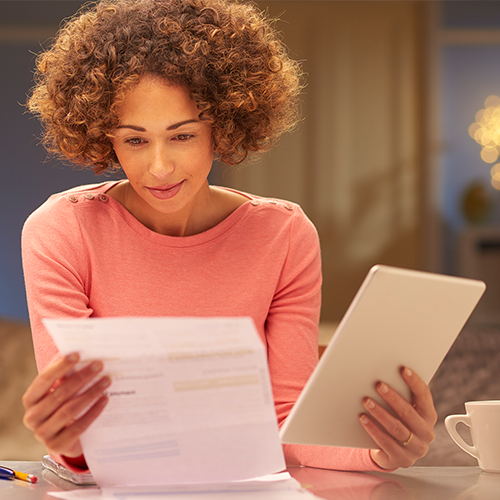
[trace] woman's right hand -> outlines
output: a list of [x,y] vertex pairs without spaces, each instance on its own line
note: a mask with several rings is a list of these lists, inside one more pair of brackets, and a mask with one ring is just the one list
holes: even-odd
[[[79,360],[79,355],[75,353],[59,359],[39,373],[23,395],[22,399],[25,410],[23,422],[26,427],[34,432],[35,438],[42,443],[52,452],[71,458],[82,456],[80,436],[84,432],[103,410],[109,398],[103,394],[112,381],[108,376],[101,377],[81,393],[82,388],[86,387],[103,369],[102,361],[95,361],[78,370],[72,371],[75,367]],[[88,408],[83,415],[81,413]]]

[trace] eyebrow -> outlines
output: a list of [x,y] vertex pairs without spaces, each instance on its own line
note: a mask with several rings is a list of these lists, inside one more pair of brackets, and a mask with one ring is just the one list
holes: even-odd
[[[200,121],[199,119],[188,119],[190,120],[186,120],[176,123],[175,123],[167,127],[167,130],[174,130],[186,124],[191,123],[196,123]],[[117,129],[126,128],[142,132],[146,132],[145,128],[133,125],[119,125],[118,124]]]

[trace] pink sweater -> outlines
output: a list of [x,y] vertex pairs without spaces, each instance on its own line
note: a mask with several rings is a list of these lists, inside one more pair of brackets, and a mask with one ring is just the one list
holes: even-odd
[[[42,318],[73,317],[151,316],[249,316],[253,318],[260,335],[267,348],[269,367],[278,422],[283,423],[317,362],[318,352],[317,335],[320,309],[321,269],[319,243],[315,228],[297,205],[279,200],[265,199],[244,194],[249,200],[218,225],[203,233],[186,237],[170,237],[153,232],[144,226],[114,199],[105,194],[115,183],[108,182],[97,185],[84,186],[53,196],[30,216],[24,225],[22,241],[23,261],[29,310],[38,369],[42,369],[60,355],[41,322]],[[343,470],[380,470],[371,459],[367,450],[295,445],[283,445],[287,463]],[[65,463],[62,457],[55,455],[56,460]]]

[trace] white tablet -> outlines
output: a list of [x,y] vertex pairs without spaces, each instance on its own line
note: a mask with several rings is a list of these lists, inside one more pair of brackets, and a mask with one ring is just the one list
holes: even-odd
[[280,431],[282,442],[288,443],[363,448],[379,448],[359,424],[358,415],[364,411],[362,401],[365,396],[371,397],[387,407],[375,391],[375,383],[385,381],[406,398],[410,400],[410,393],[400,374],[400,367],[406,366],[415,371],[426,383],[430,381],[485,290],[485,284],[480,281],[385,266],[375,266],[369,272],[288,417]]

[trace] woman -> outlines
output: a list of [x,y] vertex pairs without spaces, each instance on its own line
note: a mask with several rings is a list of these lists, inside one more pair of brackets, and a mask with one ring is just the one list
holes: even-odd
[[[77,354],[61,358],[40,321],[45,317],[164,316],[252,316],[267,349],[277,417],[283,423],[317,361],[317,327],[319,319],[321,274],[317,232],[297,205],[208,185],[207,179],[214,157],[231,166],[241,162],[249,153],[265,151],[296,124],[300,71],[263,15],[250,6],[229,0],[106,0],[66,23],[49,51],[39,57],[37,82],[29,101],[30,110],[41,117],[46,148],[73,162],[93,167],[96,173],[121,168],[127,180],[80,187],[53,196],[29,218],[23,231],[23,259],[29,308],[39,374],[24,395],[25,423],[56,459],[76,471],[87,469],[79,437],[105,407],[109,377],[102,377],[100,360],[76,371]],[[400,418],[392,416],[369,398],[359,421],[382,449],[374,451],[291,445],[284,445],[287,462],[343,470],[387,470],[410,465],[425,453],[433,437],[435,413],[429,389],[415,373],[403,369],[402,376],[414,394],[412,405],[381,382],[376,389]]]

